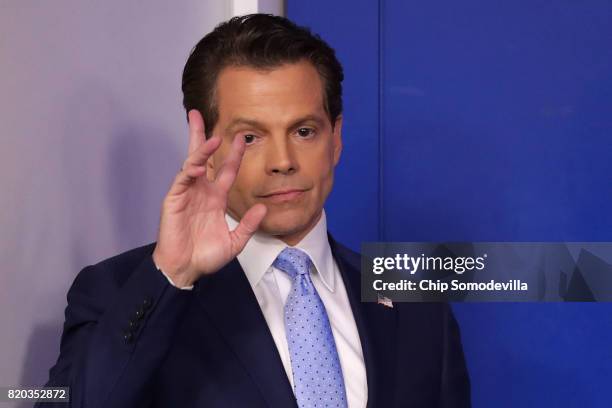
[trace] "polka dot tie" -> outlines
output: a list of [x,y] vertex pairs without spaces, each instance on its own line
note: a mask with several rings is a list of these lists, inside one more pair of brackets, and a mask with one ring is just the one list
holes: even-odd
[[284,313],[285,326],[293,373],[295,395],[299,407],[347,407],[345,387],[339,359],[330,324],[325,308],[313,284],[309,273],[312,262],[306,253],[296,248],[286,247],[278,256],[272,265],[288,274],[293,280],[292,287],[285,304]]

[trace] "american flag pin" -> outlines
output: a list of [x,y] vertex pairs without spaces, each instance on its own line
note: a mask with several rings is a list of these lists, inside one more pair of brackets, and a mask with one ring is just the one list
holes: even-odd
[[378,293],[378,298],[377,303],[390,308],[393,308],[393,304],[391,300],[391,299],[388,298],[379,294]]

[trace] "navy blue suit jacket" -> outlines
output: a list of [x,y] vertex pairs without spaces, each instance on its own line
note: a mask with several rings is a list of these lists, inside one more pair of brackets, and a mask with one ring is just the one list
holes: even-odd
[[[272,337],[254,294],[238,261],[234,259],[219,271],[196,282],[193,292],[174,288],[155,267],[151,257],[155,243],[110,258],[80,271],[69,291],[59,358],[51,370],[47,386],[71,386],[71,407],[283,407],[297,407],[293,393]],[[368,386],[368,407],[470,407],[470,386],[457,325],[449,306],[443,303],[396,303],[390,308],[380,304],[360,302],[360,256],[337,242],[328,233],[331,249],[344,281],[359,333],[364,355]]]

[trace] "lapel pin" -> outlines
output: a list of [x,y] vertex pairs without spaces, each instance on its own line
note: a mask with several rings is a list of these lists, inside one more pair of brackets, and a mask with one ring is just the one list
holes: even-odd
[[380,304],[381,304],[386,307],[393,308],[393,304],[391,300],[391,299],[388,298],[379,294],[378,293],[378,298],[377,303]]

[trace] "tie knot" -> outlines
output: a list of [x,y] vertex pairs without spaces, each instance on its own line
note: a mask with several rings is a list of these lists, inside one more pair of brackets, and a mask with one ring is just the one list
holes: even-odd
[[273,265],[286,273],[292,278],[299,274],[309,274],[311,262],[309,255],[300,249],[289,247],[285,247],[274,261]]

